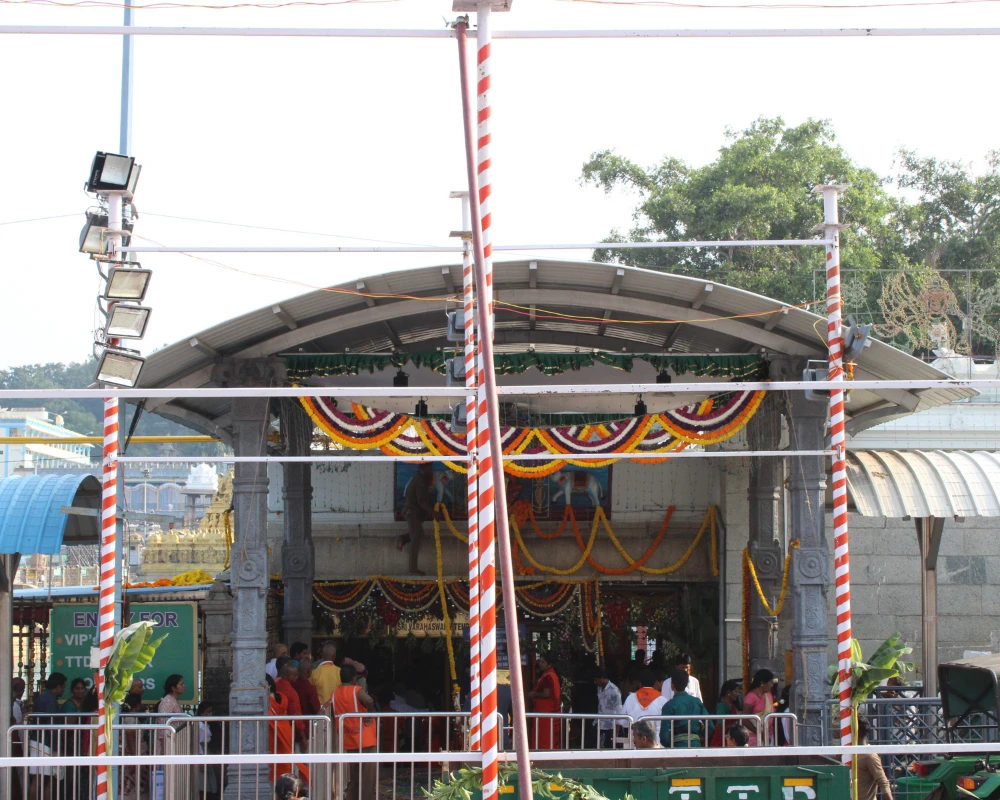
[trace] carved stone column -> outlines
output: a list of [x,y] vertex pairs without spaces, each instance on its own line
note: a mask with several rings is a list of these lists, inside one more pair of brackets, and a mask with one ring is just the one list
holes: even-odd
[[[283,539],[282,552],[282,576],[284,587],[284,608],[282,622],[285,642],[289,644],[299,641],[311,644],[313,630],[312,593],[315,560],[311,526],[312,518],[311,506],[312,492],[310,463],[283,463],[284,485]],[[297,399],[282,399],[281,404],[281,426],[286,455],[305,456],[310,454],[313,424]]]
[[[781,460],[773,457],[751,458],[748,493],[749,509],[749,550],[762,588],[772,607],[780,592],[783,563],[781,540],[783,516],[782,492],[783,472]],[[784,661],[777,648],[777,621],[766,615],[756,590],[751,593],[750,645],[750,674],[763,667],[780,676]],[[779,450],[781,435],[781,412],[779,398],[775,393],[769,393],[747,426],[748,445],[751,450]]]
[[[233,600],[232,649],[233,668],[230,695],[230,714],[236,716],[266,716],[269,710],[268,693],[264,677],[267,635],[267,595],[269,584],[267,542],[267,506],[268,484],[266,465],[262,462],[237,462],[233,484],[234,536],[230,562],[230,582]],[[269,423],[269,399],[237,396],[231,402],[234,455],[239,456],[264,456],[266,452]],[[272,387],[282,382],[283,368],[280,361],[268,359],[230,359],[217,366],[214,378],[219,385],[230,387]],[[225,798],[271,796],[267,765],[229,765]],[[229,738],[231,752],[243,754],[268,753],[267,724],[233,722]]]
[[[799,539],[802,545],[792,559],[791,586],[793,609],[792,645],[794,657],[793,672],[792,708],[804,726],[800,745],[823,745],[823,708],[830,698],[826,674],[828,661],[827,596],[831,555],[825,535],[825,461],[823,456],[790,457],[789,491],[790,497],[791,535]],[[794,450],[823,450],[826,440],[827,403],[820,401],[807,401],[802,392],[791,392],[786,408],[790,434],[790,447]]]
[[232,661],[231,635],[232,631],[233,602],[229,590],[224,582],[217,580],[208,593],[208,597],[199,604],[205,620],[203,697],[213,704],[216,715],[224,716],[229,714],[229,693],[231,685]]

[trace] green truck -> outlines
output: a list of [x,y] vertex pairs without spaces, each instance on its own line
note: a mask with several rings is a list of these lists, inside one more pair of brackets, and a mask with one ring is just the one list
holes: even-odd
[[[763,759],[728,759],[716,762],[706,762],[705,766],[676,766],[648,768],[649,761],[633,760],[634,767],[616,765],[597,768],[577,768],[573,766],[557,770],[546,765],[546,772],[558,772],[561,776],[592,786],[610,800],[623,800],[627,794],[638,800],[847,800],[851,795],[849,770],[838,762],[824,758],[804,759],[777,756]],[[518,796],[516,774],[500,790],[502,800],[515,800]],[[558,797],[562,787],[556,782],[547,787]],[[627,758],[618,762],[630,763]]]
[[[991,655],[938,665],[938,673],[946,742],[968,741],[972,732],[976,741],[997,742],[999,730],[1000,688],[997,677],[1000,672],[1000,655]],[[985,755],[942,757],[916,761],[909,766],[907,775],[897,779],[896,800],[961,800],[965,798],[1000,799],[1000,757]]]

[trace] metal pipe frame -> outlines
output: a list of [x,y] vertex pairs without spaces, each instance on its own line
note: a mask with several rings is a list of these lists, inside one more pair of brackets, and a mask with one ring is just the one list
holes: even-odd
[[[524,40],[581,39],[730,38],[874,38],[895,37],[1000,36],[1000,28],[992,27],[926,28],[871,28],[653,29],[557,30],[499,30],[493,32],[493,39]],[[451,29],[384,29],[244,27],[116,26],[2,25],[0,35],[91,35],[265,37],[416,39],[452,39],[455,35]]]
[[[122,399],[169,398],[203,398],[208,399],[246,397],[319,397],[352,398],[360,395],[382,398],[462,398],[467,393],[464,387],[330,387],[204,387],[200,388],[158,387],[123,389],[58,389],[0,390],[0,399],[98,399],[107,396]],[[825,391],[845,385],[832,381],[742,381],[726,383],[675,383],[671,384],[627,383],[603,387],[591,385],[556,385],[497,386],[497,395],[520,397],[558,395],[584,395],[599,396],[625,394],[650,394],[703,393],[714,388],[726,392],[757,391]],[[931,390],[936,389],[1000,389],[1000,379],[956,379],[852,380],[845,387],[849,389],[876,391],[883,389]]]

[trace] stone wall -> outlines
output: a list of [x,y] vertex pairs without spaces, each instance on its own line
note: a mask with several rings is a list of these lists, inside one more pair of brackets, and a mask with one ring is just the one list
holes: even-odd
[[[864,517],[852,512],[849,517],[850,530],[853,632],[866,655],[897,630],[914,649],[915,677],[921,679],[921,656],[920,556],[913,521]],[[946,521],[938,562],[938,653],[940,662],[961,658],[966,650],[1000,652],[1000,520],[977,518],[962,522]],[[741,554],[748,537],[747,527],[732,510],[738,508],[742,483],[739,467],[728,465],[724,495],[727,512],[727,672],[730,677],[740,677]],[[834,595],[832,586],[828,593],[828,657],[831,664],[836,658]],[[790,648],[790,608],[783,613],[779,628],[779,647],[781,655]],[[825,521],[828,536],[833,524],[829,513]]]
[[[920,679],[921,647],[920,559],[914,522],[882,518],[867,518],[852,513],[849,520],[851,535],[852,622],[855,635],[867,655],[897,629],[914,649],[913,658]],[[975,517],[964,522],[946,521],[938,561],[938,658],[942,662],[961,658],[965,650],[997,652],[1000,647],[1000,521]],[[829,625],[834,630],[833,600],[830,596]]]

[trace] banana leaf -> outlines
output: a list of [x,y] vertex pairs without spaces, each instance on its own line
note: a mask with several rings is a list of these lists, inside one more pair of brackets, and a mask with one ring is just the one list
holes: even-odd
[[[104,671],[104,719],[105,741],[112,742],[112,724],[116,706],[121,703],[131,685],[134,676],[145,668],[152,660],[157,649],[167,636],[165,634],[152,641],[154,626],[150,621],[141,621],[121,630],[115,637],[113,649]],[[108,773],[108,794],[113,797],[112,776]]]

